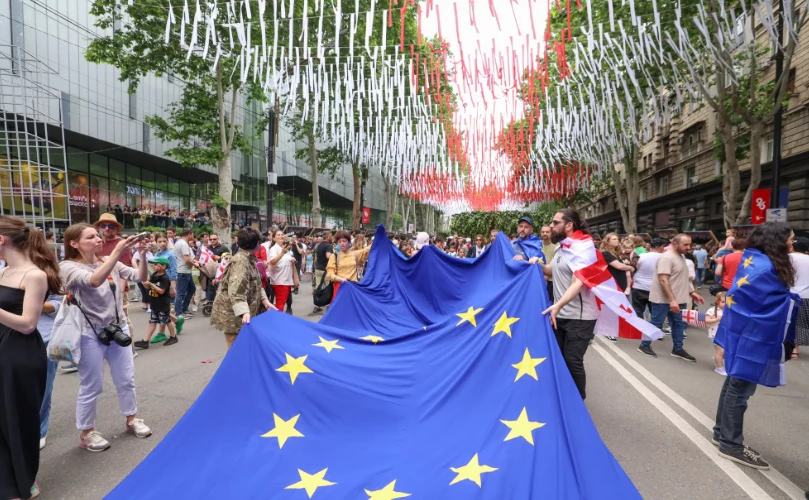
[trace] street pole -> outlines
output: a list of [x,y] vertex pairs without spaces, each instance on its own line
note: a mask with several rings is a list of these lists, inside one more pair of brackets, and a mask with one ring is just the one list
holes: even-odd
[[[783,110],[782,105],[774,116],[773,129],[773,152],[772,169],[771,192],[771,208],[780,208],[780,176],[782,149],[781,147]],[[775,82],[778,84],[783,74],[784,56],[783,50],[784,14],[784,4],[783,0],[779,0],[779,14],[777,26],[778,47],[775,57]],[[776,97],[778,89],[775,89]],[[783,104],[781,103],[774,103],[777,105]]]
[[274,166],[276,134],[275,110],[272,108],[268,110],[268,126],[269,136],[267,152],[267,198],[266,202],[267,220],[267,230],[269,230],[273,223],[273,187],[275,182],[274,178]]
[[366,182],[365,177],[365,172],[362,172],[360,177],[361,181],[360,192],[360,228],[364,230],[364,224],[362,220],[364,204],[364,194]]

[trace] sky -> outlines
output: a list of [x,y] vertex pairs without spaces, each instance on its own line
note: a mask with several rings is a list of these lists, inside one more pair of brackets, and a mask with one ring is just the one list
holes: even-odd
[[[421,3],[423,12],[422,31],[425,36],[440,34],[450,45],[456,72],[454,85],[458,100],[458,109],[455,119],[456,128],[465,132],[467,152],[469,156],[472,176],[479,185],[507,178],[511,167],[507,159],[492,149],[496,136],[509,121],[522,118],[522,104],[516,97],[515,86],[524,71],[535,59],[542,46],[548,7],[547,0],[429,0]],[[494,60],[498,69],[490,72]],[[491,14],[490,6],[494,7],[496,16]],[[467,67],[464,73],[462,59]]]

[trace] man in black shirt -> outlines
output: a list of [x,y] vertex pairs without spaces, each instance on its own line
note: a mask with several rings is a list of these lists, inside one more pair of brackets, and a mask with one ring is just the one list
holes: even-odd
[[[319,287],[325,278],[326,271],[326,267],[333,251],[332,236],[330,232],[326,232],[323,236],[323,241],[315,248],[314,265],[313,290],[313,296],[315,290]],[[314,312],[321,312],[322,308],[315,306]]]
[[143,284],[149,292],[151,310],[147,332],[145,338],[134,343],[135,348],[145,349],[149,348],[150,341],[158,324],[163,331],[167,324],[170,337],[165,341],[164,346],[169,346],[178,343],[174,326],[170,318],[171,299],[170,294],[171,283],[166,271],[170,263],[166,257],[157,257],[148,262],[154,266],[155,271],[150,277],[149,282]]
[[220,240],[218,235],[214,233],[210,235],[209,242],[209,248],[213,254],[213,258],[215,261],[219,261],[224,253],[229,253],[229,249],[225,245],[221,244]]

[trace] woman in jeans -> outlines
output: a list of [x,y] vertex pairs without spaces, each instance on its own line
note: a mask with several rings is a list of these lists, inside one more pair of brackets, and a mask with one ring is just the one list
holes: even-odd
[[46,297],[60,292],[61,284],[54,252],[48,247],[42,234],[30,227],[20,218],[0,215],[0,258],[8,265],[0,271],[0,402],[0,496],[1,500],[27,498],[39,495],[34,483],[39,465],[40,411],[46,389],[47,361],[44,344],[37,327]]
[[135,418],[137,413],[134,376],[133,351],[128,342],[124,347],[114,340],[105,345],[98,337],[108,325],[117,325],[126,337],[130,337],[123,310],[123,292],[117,284],[123,280],[140,282],[148,280],[146,259],[141,259],[138,271],[117,262],[121,254],[132,249],[138,243],[138,252],[144,256],[147,250],[148,240],[138,240],[137,236],[122,239],[107,258],[103,260],[96,255],[102,250],[102,240],[95,228],[87,224],[74,224],[64,232],[65,260],[59,264],[65,289],[79,303],[71,302],[70,307],[80,307],[83,327],[81,334],[81,355],[78,365],[80,384],[76,407],[77,427],[80,431],[79,447],[92,452],[105,451],[111,444],[95,429],[97,399],[103,389],[104,364],[106,358],[116,388],[121,412],[126,418],[126,431],[140,438],[150,437],[151,432],[141,419]]

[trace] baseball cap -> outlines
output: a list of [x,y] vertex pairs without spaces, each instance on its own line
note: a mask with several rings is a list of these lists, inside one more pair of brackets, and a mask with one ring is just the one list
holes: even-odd
[[148,261],[149,263],[154,264],[161,264],[167,266],[170,264],[167,258],[163,257],[158,257]]
[[534,222],[532,218],[528,216],[524,216],[518,220],[518,224],[521,222],[525,222],[529,224],[533,227],[534,226]]

